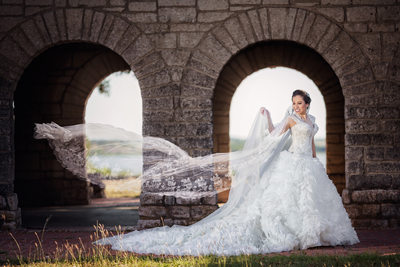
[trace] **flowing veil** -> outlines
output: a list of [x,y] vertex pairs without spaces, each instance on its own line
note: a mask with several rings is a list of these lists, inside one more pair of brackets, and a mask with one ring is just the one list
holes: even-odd
[[[34,138],[39,139],[47,139],[57,159],[62,166],[80,178],[93,183],[100,182],[98,175],[95,180],[92,175],[88,174],[87,165],[91,157],[97,153],[133,155],[143,155],[143,173],[136,179],[141,179],[142,192],[148,192],[168,194],[178,196],[182,194],[186,196],[200,192],[212,195],[230,189],[228,203],[194,225],[204,224],[225,216],[238,209],[245,203],[257,197],[255,193],[260,178],[260,174],[265,172],[280,152],[289,145],[291,141],[290,130],[283,132],[288,118],[294,111],[290,107],[285,113],[280,123],[276,124],[272,132],[268,131],[268,117],[258,112],[255,118],[242,150],[228,153],[218,153],[197,157],[192,157],[173,143],[161,138],[141,135],[108,125],[95,123],[81,124],[63,127],[53,122],[49,123],[35,124]],[[110,165],[111,172],[117,172],[123,170],[122,164],[117,161]],[[86,144],[90,143],[89,150]]]
[[[301,119],[290,106],[280,122],[271,127],[270,117],[258,111],[242,150],[194,157],[174,144],[162,138],[149,136],[143,136],[109,125],[88,123],[62,127],[55,123],[36,124],[34,137],[38,139],[47,139],[61,165],[81,179],[99,184],[104,177],[91,174],[92,159],[98,155],[117,155],[120,160],[113,161],[108,165],[110,172],[116,175],[127,168],[122,159],[126,156],[143,156],[143,170],[138,178],[141,183],[141,199],[151,195],[162,196],[164,202],[170,196],[180,199],[192,200],[211,196],[215,199],[218,193],[229,190],[229,198],[225,204],[204,218],[188,226],[174,225],[141,230],[99,239],[93,243],[100,245],[111,245],[112,249],[145,253],[176,255],[232,255],[274,252],[325,245],[356,244],[359,240],[334,185],[327,175],[323,166],[319,161],[312,158],[310,144],[311,138],[319,128],[315,124],[307,126],[305,121],[296,128],[287,126],[293,121],[301,123]],[[195,205],[187,208],[191,213],[193,207],[201,207]],[[310,115],[310,119],[314,124],[315,118]],[[290,151],[299,148],[299,153]],[[290,146],[289,152],[284,150]]]

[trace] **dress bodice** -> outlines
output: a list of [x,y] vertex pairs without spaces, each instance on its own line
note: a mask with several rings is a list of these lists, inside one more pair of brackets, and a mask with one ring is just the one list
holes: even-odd
[[288,150],[290,152],[298,154],[304,154],[308,156],[312,156],[312,140],[319,128],[315,123],[315,119],[312,115],[308,115],[311,121],[312,121],[312,125],[301,119],[296,115],[291,115],[291,118],[297,123],[291,127],[292,143]]

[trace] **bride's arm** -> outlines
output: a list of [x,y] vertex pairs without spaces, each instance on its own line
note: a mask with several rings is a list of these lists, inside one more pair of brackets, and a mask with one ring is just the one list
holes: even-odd
[[293,127],[296,123],[293,119],[289,117],[287,120],[286,124],[285,125],[282,129],[281,133],[279,134],[281,135],[286,132],[289,128]]
[[275,129],[275,128],[272,122],[272,119],[271,119],[269,111],[263,107],[261,107],[260,111],[263,116],[264,114],[267,118],[268,122],[268,129],[270,133]]
[[[268,121],[268,129],[270,133],[275,129],[275,126],[273,125],[271,117],[269,111],[263,107],[261,107],[260,110],[261,114],[266,116]],[[289,128],[293,127],[296,123],[293,119],[289,117],[286,122],[279,135],[281,135],[286,132]]]

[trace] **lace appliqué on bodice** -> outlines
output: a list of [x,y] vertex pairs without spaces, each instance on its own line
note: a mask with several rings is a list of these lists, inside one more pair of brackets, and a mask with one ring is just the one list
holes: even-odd
[[295,115],[289,116],[297,123],[291,127],[292,143],[288,151],[297,154],[301,154],[312,157],[312,140],[314,136],[317,132],[319,128],[315,122],[315,117],[308,115],[308,116],[312,122],[312,125],[301,119]]

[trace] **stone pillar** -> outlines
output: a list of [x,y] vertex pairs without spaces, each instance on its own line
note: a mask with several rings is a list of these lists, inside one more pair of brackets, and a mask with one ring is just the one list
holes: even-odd
[[18,201],[17,194],[13,193],[8,193],[4,194],[0,194],[0,229],[3,230],[14,230],[15,228],[21,224],[21,208],[18,207]]
[[21,224],[21,211],[18,207],[18,199],[17,194],[14,193],[14,146],[12,137],[13,133],[13,115],[12,100],[11,83],[0,77],[0,230],[12,230]]
[[[342,194],[343,201],[355,227],[360,228],[398,228],[400,224],[400,162],[399,133],[400,129],[398,103],[400,96],[399,85],[391,82],[374,82],[346,89],[348,93],[353,94],[347,98],[349,104],[346,108],[346,135],[345,139],[346,145],[346,188]],[[358,95],[362,92],[367,94]]]

